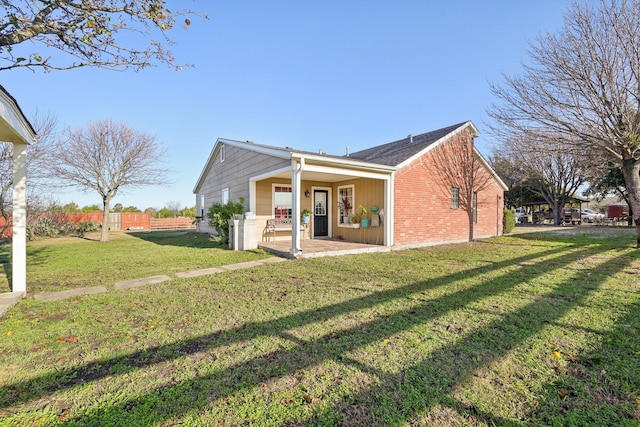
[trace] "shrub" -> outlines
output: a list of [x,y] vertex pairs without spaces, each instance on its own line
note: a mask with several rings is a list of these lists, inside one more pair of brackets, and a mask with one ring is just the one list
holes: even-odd
[[208,224],[215,229],[217,234],[223,243],[228,243],[229,237],[229,226],[227,220],[232,219],[237,214],[244,214],[244,198],[240,198],[238,202],[230,200],[225,204],[217,202],[212,204],[207,213]]
[[37,237],[52,237],[70,235],[84,236],[84,232],[98,231],[102,225],[97,223],[85,221],[75,224],[68,219],[67,215],[55,212],[37,212],[28,214],[27,223],[27,236],[28,240],[33,240]]
[[505,209],[504,211],[503,220],[503,233],[506,234],[511,233],[511,232],[514,228],[516,223],[515,220],[515,212],[509,209]]
[[81,221],[75,228],[76,233],[81,237],[85,235],[83,234],[87,232],[92,232],[99,231],[101,228],[101,224],[94,222],[85,221]]

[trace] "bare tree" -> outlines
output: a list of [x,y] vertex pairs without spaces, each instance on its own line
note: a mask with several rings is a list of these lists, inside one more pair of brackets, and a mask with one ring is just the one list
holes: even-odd
[[563,209],[565,205],[575,194],[586,179],[586,172],[590,166],[589,157],[580,152],[573,150],[571,145],[546,139],[538,141],[525,143],[523,141],[513,140],[503,145],[501,153],[513,160],[514,167],[519,169],[518,175],[522,178],[522,184],[535,192],[547,202],[554,214],[554,224],[559,225],[563,222]]
[[[46,165],[50,163],[51,155],[57,134],[57,118],[51,113],[43,114],[37,111],[29,119],[38,136],[35,142],[27,146],[27,167],[30,183],[28,195],[28,205],[32,205],[31,200],[36,198],[36,193],[41,190],[48,177]],[[13,157],[13,144],[5,143],[0,143],[0,217],[3,218],[3,223],[0,227],[0,236],[4,235],[5,231],[12,225]]]
[[[62,70],[88,66],[95,66],[119,70],[131,68],[138,70],[156,62],[174,66],[174,58],[167,47],[174,43],[167,35],[181,17],[185,29],[191,24],[188,16],[197,15],[189,10],[172,11],[168,8],[165,0],[100,0],[84,1],[62,0],[37,1],[32,0],[0,0],[0,6],[4,13],[0,20],[0,71],[19,67],[40,68],[47,70]],[[48,54],[50,50],[66,53],[71,60]]]
[[637,245],[640,249],[640,60],[640,0],[600,0],[598,7],[575,3],[565,16],[564,28],[557,34],[541,35],[529,48],[530,65],[524,65],[524,75],[517,77],[504,76],[504,86],[492,85],[491,90],[500,100],[502,104],[490,106],[488,112],[497,124],[491,125],[492,131],[499,139],[506,140],[516,135],[534,141],[552,138],[568,145],[596,148],[621,167],[625,180],[636,224]]
[[474,146],[472,137],[468,132],[464,132],[432,150],[431,156],[422,158],[422,166],[430,170],[437,169],[438,173],[435,174],[435,179],[439,180],[438,187],[442,189],[444,197],[449,198],[451,189],[457,189],[458,197],[458,205],[466,212],[468,217],[469,241],[473,240],[477,211],[478,207],[490,203],[482,198],[481,191],[487,189],[494,182],[488,169],[488,165]]
[[116,123],[109,120],[98,122],[92,122],[86,128],[68,129],[56,152],[56,160],[51,167],[56,176],[61,180],[63,185],[77,187],[85,191],[90,190],[98,192],[102,200],[104,217],[102,227],[101,241],[108,242],[109,209],[110,203],[120,190],[128,188],[166,183],[167,169],[163,167],[162,162],[165,152],[155,141],[154,137],[143,132],[137,131],[123,124]]
[[166,203],[166,205],[167,209],[173,212],[175,218],[179,213],[181,209],[181,206],[179,201],[170,201]]

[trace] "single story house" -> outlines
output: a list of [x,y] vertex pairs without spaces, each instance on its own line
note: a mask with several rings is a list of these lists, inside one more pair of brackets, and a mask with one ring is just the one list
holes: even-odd
[[[291,255],[300,253],[300,239],[333,239],[383,245],[392,248],[406,248],[465,241],[502,234],[503,196],[506,186],[474,147],[473,140],[480,134],[474,124],[469,121],[342,156],[332,155],[220,138],[216,142],[194,188],[198,215],[206,216],[211,203],[245,199],[245,210],[255,214],[259,239],[270,238],[268,224],[282,224],[275,238],[291,240]],[[368,227],[357,228],[351,219],[361,205],[365,207],[370,220]],[[311,210],[313,219],[305,226],[301,219],[302,210]],[[202,231],[214,232],[204,220],[201,224]]]
[[0,141],[13,144],[13,181],[12,204],[13,213],[12,222],[13,231],[12,246],[12,276],[11,281],[12,293],[26,294],[26,218],[27,214],[26,197],[26,157],[27,145],[35,141],[36,132],[23,113],[15,99],[0,84]]

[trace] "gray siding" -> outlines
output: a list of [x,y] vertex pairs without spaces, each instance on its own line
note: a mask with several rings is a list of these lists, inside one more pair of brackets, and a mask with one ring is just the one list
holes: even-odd
[[[222,163],[218,152],[196,195],[196,203],[199,213],[202,208],[206,217],[209,208],[213,203],[222,201],[222,189],[229,188],[229,200],[238,201],[242,196],[245,200],[245,212],[249,209],[250,204],[249,195],[249,181],[252,177],[291,165],[290,160],[279,158],[233,146],[225,145],[225,159]],[[204,232],[214,233],[213,229],[209,227],[205,219],[200,225],[199,229]],[[204,195],[205,207],[200,206],[200,195]]]

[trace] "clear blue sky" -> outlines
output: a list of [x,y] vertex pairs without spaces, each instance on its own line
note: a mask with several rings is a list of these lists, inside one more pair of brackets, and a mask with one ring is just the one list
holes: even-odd
[[[423,1],[419,0],[293,1],[173,1],[173,9],[187,5],[210,16],[209,20],[193,18],[190,30],[177,29],[171,33],[178,44],[171,48],[178,61],[196,66],[178,71],[161,66],[137,72],[117,72],[93,68],[50,72],[22,70],[2,71],[0,82],[17,100],[27,116],[36,110],[55,113],[61,126],[77,127],[108,118],[154,135],[167,150],[173,185],[139,188],[118,195],[113,203],[158,208],[173,200],[185,206],[195,206],[194,186],[217,137],[227,138],[341,155],[348,145],[352,152],[472,119],[481,132],[476,145],[486,155],[492,142],[485,129],[487,107],[494,101],[488,83],[501,81],[501,73],[519,74],[529,42],[543,32],[560,30],[569,0],[497,0]],[[73,201],[81,206],[101,203],[98,194],[53,190],[51,196],[62,204]]]

